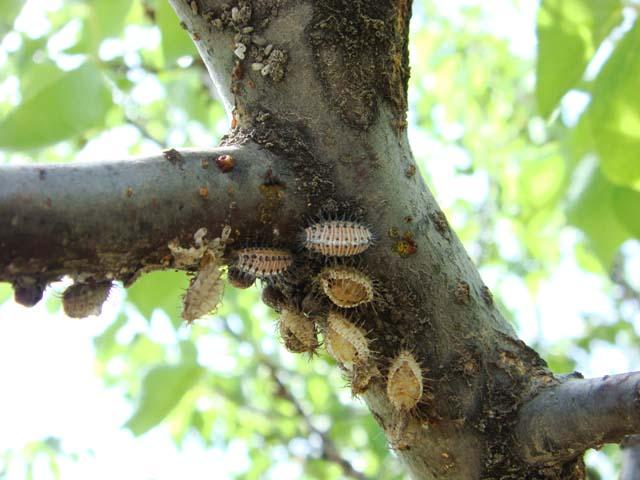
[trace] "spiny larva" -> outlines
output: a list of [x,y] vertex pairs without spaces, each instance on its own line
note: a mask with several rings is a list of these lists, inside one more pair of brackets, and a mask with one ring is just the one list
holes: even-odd
[[315,324],[311,319],[306,317],[300,313],[285,308],[282,311],[279,321],[279,332],[287,350],[296,353],[300,353],[305,352],[314,353],[318,346],[317,334]]
[[353,308],[365,303],[371,302],[374,297],[373,283],[367,275],[355,268],[343,266],[324,267],[319,276],[320,284],[324,292],[335,305],[342,308]]
[[193,251],[201,252],[198,271],[191,281],[183,299],[183,306],[182,317],[189,323],[201,317],[214,310],[220,302],[223,294],[224,287],[221,277],[222,273],[221,264],[225,245],[230,235],[232,229],[226,225],[222,231],[221,236],[207,243],[203,242],[207,231],[203,228],[197,231],[194,237],[196,247]]
[[333,256],[340,257],[357,255],[363,252],[373,244],[373,236],[370,230],[367,226],[351,221],[329,220],[320,222],[311,225],[304,230],[305,235],[304,242],[305,248],[322,254],[326,256]]
[[98,282],[89,282],[85,283],[79,282],[75,283],[67,288],[64,292],[62,298],[62,303],[65,314],[72,318],[83,318],[92,315],[99,315],[113,285],[111,281],[102,281]]
[[412,353],[407,350],[402,350],[393,360],[389,368],[387,379],[387,396],[395,411],[389,433],[392,447],[398,450],[408,449],[415,440],[415,427],[417,422],[415,416],[417,407],[423,397],[424,392],[423,371]]
[[328,316],[324,334],[325,343],[329,354],[341,364],[349,372],[353,395],[364,393],[367,389],[373,377],[380,374],[373,360],[373,356],[369,346],[369,341],[364,331],[352,323],[342,314],[331,310]]
[[221,279],[222,271],[220,267],[219,258],[208,249],[203,255],[200,262],[199,270],[196,275],[191,281],[183,300],[183,306],[182,317],[189,323],[199,318],[216,309],[222,298],[224,289],[224,285]]
[[263,279],[271,279],[281,275],[293,265],[293,258],[290,252],[286,250],[273,248],[244,248],[235,252],[237,259],[233,267],[243,274]]
[[406,412],[411,411],[421,401],[423,394],[423,374],[420,366],[411,352],[403,350],[395,357],[390,366],[387,377],[387,395],[389,400],[396,410]]

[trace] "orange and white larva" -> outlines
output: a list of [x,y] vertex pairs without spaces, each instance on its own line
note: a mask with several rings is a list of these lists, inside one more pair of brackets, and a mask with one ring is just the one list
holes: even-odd
[[353,308],[372,301],[374,297],[373,283],[367,275],[352,267],[340,266],[324,267],[319,276],[319,280],[323,291],[336,306],[343,308]]
[[293,263],[293,258],[290,252],[286,250],[271,248],[245,248],[236,251],[237,260],[233,267],[243,274],[263,279],[270,279],[280,275],[290,268]]
[[99,282],[85,283],[79,282],[75,283],[67,288],[64,292],[62,298],[62,303],[65,314],[72,318],[83,318],[92,315],[98,315],[101,313],[103,304],[106,300],[113,285],[111,281],[103,281]]
[[356,222],[349,221],[329,220],[311,225],[304,230],[305,235],[304,242],[305,248],[322,254],[326,256],[335,256],[339,257],[356,255],[363,252],[373,244],[373,236],[369,228]]
[[312,320],[297,312],[285,308],[282,311],[279,321],[279,331],[282,339],[287,350],[296,353],[300,353],[307,352],[311,353],[315,352],[318,346],[317,334],[315,324]]
[[390,402],[397,411],[404,412],[409,412],[416,407],[422,398],[423,394],[423,374],[420,366],[412,354],[406,350],[402,350],[395,358],[390,365],[387,377],[387,396]]

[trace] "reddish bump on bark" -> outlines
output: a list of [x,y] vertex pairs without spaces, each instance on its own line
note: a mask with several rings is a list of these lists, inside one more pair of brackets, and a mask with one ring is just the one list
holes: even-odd
[[198,192],[200,197],[204,198],[202,199],[207,199],[209,195],[209,191],[207,186],[204,186],[200,187]]
[[216,160],[216,165],[223,173],[227,173],[233,170],[235,163],[234,158],[230,155],[220,155]]

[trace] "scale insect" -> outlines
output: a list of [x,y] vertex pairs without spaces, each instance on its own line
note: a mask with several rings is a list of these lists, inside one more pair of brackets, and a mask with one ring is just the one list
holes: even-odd
[[303,243],[306,249],[328,256],[342,257],[358,255],[368,249],[373,243],[374,239],[371,231],[367,226],[351,221],[330,220],[316,223],[305,228]]

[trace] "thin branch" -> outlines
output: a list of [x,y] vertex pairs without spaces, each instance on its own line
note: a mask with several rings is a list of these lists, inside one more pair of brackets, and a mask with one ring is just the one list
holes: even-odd
[[278,396],[286,400],[293,406],[297,413],[304,423],[308,431],[317,435],[321,439],[322,449],[322,458],[336,464],[342,468],[343,472],[347,477],[359,480],[367,480],[367,477],[352,466],[350,462],[340,455],[339,451],[327,433],[317,428],[296,398],[289,390],[279,377],[279,373],[280,367],[273,363],[269,357],[265,355],[256,343],[251,339],[245,338],[233,331],[230,327],[225,317],[223,323],[226,332],[238,341],[249,341],[257,355],[257,360],[268,368],[271,377],[278,389]]
[[[177,238],[182,242],[193,242],[193,234],[199,228],[206,227],[212,235],[217,235],[225,224],[231,225],[235,234],[246,231],[259,232],[265,228],[256,212],[267,214],[262,186],[267,175],[277,175],[284,186],[288,180],[287,167],[274,155],[261,149],[251,142],[238,147],[225,147],[202,150],[171,150],[145,158],[116,161],[50,165],[0,166],[0,281],[18,283],[24,278],[46,284],[64,275],[82,275],[131,281],[140,271],[171,267],[168,243]],[[286,205],[293,211],[274,220],[281,232],[288,234],[294,227],[286,225],[298,216],[294,210],[296,203],[294,198]],[[215,165],[219,155],[232,155],[234,163],[233,169],[224,172]]]
[[622,450],[622,466],[620,480],[637,480],[640,476],[640,435],[632,435],[625,438],[621,444]]
[[517,438],[521,446],[521,455],[529,463],[545,463],[556,462],[572,458],[582,454],[586,449],[600,446],[605,443],[619,443],[627,435],[640,432],[640,371],[592,379],[573,379],[561,384],[544,390],[521,408],[516,432]]

